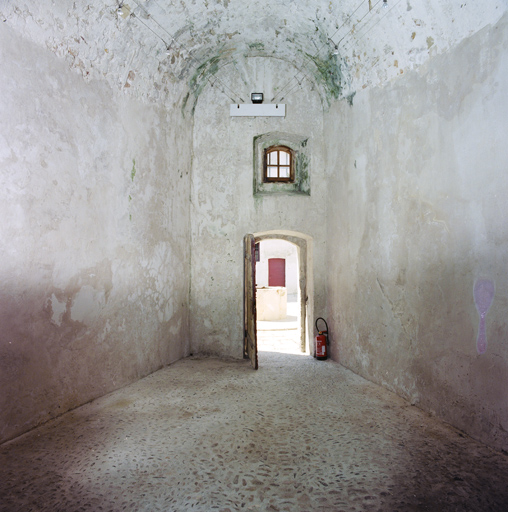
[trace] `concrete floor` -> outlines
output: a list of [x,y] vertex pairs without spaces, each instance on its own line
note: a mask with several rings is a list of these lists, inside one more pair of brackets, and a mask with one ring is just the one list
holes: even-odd
[[134,384],[84,406],[0,447],[0,511],[10,511],[285,511],[508,511],[508,456],[489,449],[331,361],[321,361],[299,354],[288,345],[281,354],[267,349],[259,354],[260,369],[255,373],[245,361],[187,358]]

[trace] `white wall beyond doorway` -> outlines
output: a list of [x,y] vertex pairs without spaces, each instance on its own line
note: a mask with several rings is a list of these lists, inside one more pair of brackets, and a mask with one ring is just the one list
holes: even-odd
[[261,241],[259,251],[260,259],[256,264],[256,286],[259,288],[269,286],[268,271],[268,260],[274,258],[283,258],[286,262],[286,285],[288,302],[296,302],[298,299],[298,264],[297,247],[288,241],[276,239],[270,239]]

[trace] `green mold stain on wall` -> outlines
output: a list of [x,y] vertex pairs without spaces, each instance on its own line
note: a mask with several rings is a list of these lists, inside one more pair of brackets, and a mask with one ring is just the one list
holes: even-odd
[[255,43],[251,43],[248,45],[250,50],[254,50],[263,51],[265,48],[264,44],[261,42],[253,42]]
[[[134,158],[132,160],[132,168],[130,174],[131,182],[134,182],[135,174],[136,176],[136,162]],[[133,199],[131,194],[128,195],[129,211],[130,209],[130,207],[132,200]],[[133,213],[129,212],[129,220],[132,221],[132,214]]]
[[189,91],[184,100],[182,106],[182,113],[184,114],[187,105],[191,96],[194,96],[194,103],[192,107],[192,113],[193,115],[197,101],[197,99],[211,76],[215,75],[219,69],[219,64],[221,59],[221,55],[215,55],[206,61],[197,68],[189,83]]
[[191,78],[190,83],[190,90],[193,91],[199,90],[200,84],[206,83],[204,79],[208,76],[213,75],[218,71],[218,67],[220,60],[220,56],[217,55],[209,59],[199,66],[194,74]]
[[300,153],[298,156],[296,163],[298,169],[297,171],[299,175],[298,188],[298,192],[308,193],[310,189],[309,164],[309,160],[306,154]]
[[336,99],[340,97],[342,90],[342,74],[340,68],[338,57],[335,55],[330,54],[327,58],[323,59],[317,56],[306,53],[305,55],[316,65],[316,79],[323,83],[325,89],[330,97]]
[[133,183],[134,179],[136,172],[135,163],[136,165],[135,159],[133,159],[133,164],[131,172],[131,180]]

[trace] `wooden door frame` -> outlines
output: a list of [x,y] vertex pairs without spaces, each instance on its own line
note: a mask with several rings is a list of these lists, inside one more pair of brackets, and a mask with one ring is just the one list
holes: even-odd
[[264,240],[282,240],[287,241],[297,246],[298,256],[299,287],[300,309],[300,348],[303,353],[312,353],[312,348],[310,336],[312,336],[313,330],[312,317],[313,319],[313,285],[312,262],[312,237],[303,233],[282,230],[274,231],[258,232],[254,233],[255,242],[258,243]]
[[249,358],[254,369],[258,370],[257,328],[256,297],[256,269],[255,250],[256,244],[254,235],[248,234],[244,236],[244,358]]

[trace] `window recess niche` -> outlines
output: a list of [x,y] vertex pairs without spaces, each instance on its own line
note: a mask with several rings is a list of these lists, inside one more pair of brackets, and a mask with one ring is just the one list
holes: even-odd
[[[310,195],[310,160],[309,141],[308,137],[279,132],[271,132],[254,137],[253,143],[254,147],[254,196],[283,194],[290,195],[294,194],[303,195]],[[293,168],[294,176],[292,181],[282,181],[268,182],[264,179],[265,165],[265,155],[267,150],[276,147],[285,147],[291,150],[293,161]]]

